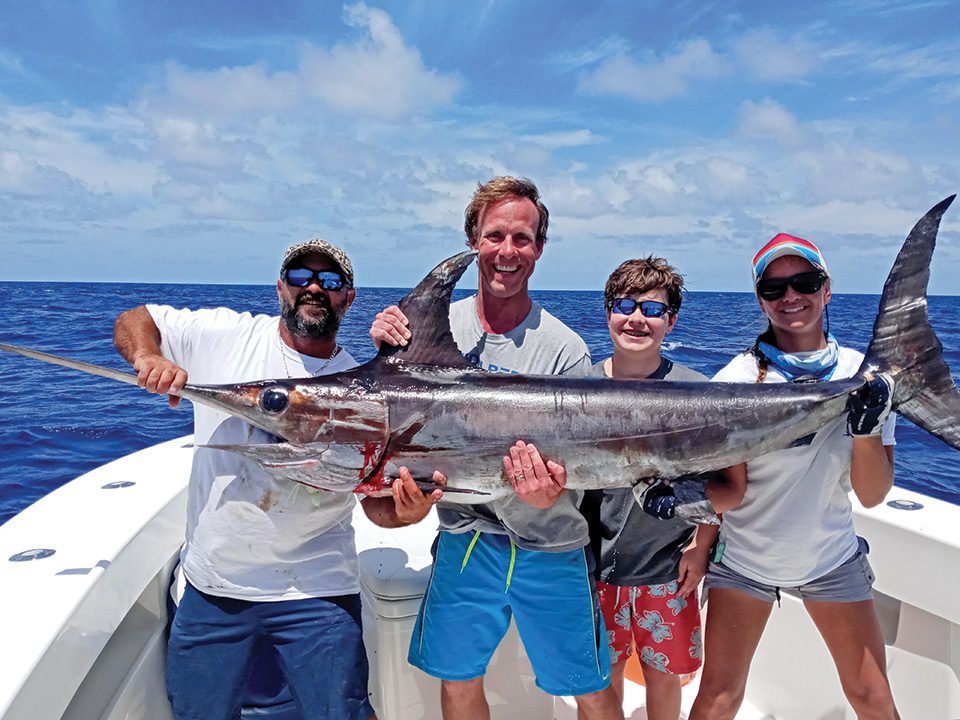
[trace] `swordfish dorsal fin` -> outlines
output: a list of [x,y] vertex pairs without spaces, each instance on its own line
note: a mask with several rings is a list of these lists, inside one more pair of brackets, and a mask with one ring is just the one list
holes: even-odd
[[456,283],[477,255],[476,251],[466,251],[445,260],[435,268],[400,302],[399,307],[408,319],[411,337],[406,347],[394,347],[385,343],[381,345],[376,362],[388,357],[390,362],[401,362],[459,367],[475,367],[462,356],[455,343],[450,329],[449,314],[451,293]]

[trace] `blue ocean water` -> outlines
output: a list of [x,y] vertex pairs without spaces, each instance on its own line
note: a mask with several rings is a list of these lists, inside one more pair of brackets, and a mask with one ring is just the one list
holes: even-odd
[[[190,405],[172,411],[164,399],[133,387],[0,352],[0,524],[43,495],[96,466],[139,449],[192,431]],[[112,321],[121,310],[149,302],[194,308],[226,305],[237,310],[274,314],[277,306],[274,288],[260,286],[67,283],[0,283],[0,340],[119,369],[130,369],[112,348]],[[732,356],[749,345],[765,324],[752,294],[695,292],[687,297],[676,329],[667,339],[667,356],[711,376]],[[960,504],[960,453],[901,418],[898,425],[896,459],[897,485]],[[595,360],[611,354],[600,292],[543,291],[531,293],[541,305],[575,329],[587,341]],[[402,289],[362,288],[341,329],[340,340],[359,361],[372,357],[373,351],[367,332],[373,314],[404,296]],[[842,344],[866,349],[879,296],[834,295],[830,308],[831,328]],[[931,297],[930,318],[943,344],[945,357],[957,380],[960,369],[960,297]]]

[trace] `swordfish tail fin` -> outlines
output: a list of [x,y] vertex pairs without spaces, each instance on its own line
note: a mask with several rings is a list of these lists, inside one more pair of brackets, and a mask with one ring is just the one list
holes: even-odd
[[882,371],[890,373],[896,384],[892,405],[897,412],[955,448],[960,449],[960,395],[942,355],[942,346],[929,322],[927,303],[927,289],[930,273],[930,263],[942,217],[957,195],[953,195],[940,202],[918,221],[908,236],[885,283],[871,341],[861,371]]

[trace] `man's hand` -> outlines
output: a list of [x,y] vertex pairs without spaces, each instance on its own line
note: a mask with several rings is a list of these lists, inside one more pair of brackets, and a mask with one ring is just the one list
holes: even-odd
[[169,395],[168,401],[171,408],[177,407],[182,399],[175,394],[186,384],[188,375],[186,370],[178,366],[161,355],[152,353],[139,355],[132,364],[137,373],[138,385],[152,393]]
[[886,373],[881,373],[871,379],[863,388],[851,394],[848,404],[848,428],[851,435],[855,437],[867,437],[880,435],[885,421],[891,410],[894,385],[892,378]]
[[[361,505],[368,518],[378,526],[386,528],[399,528],[419,522],[428,515],[431,507],[442,498],[442,490],[438,488],[426,494],[422,492],[406,467],[399,467],[398,476],[391,484],[392,496],[364,497],[361,501]],[[434,471],[433,480],[440,487],[447,485],[447,479],[442,473]]]
[[564,491],[566,479],[566,472],[564,466],[552,461],[544,462],[535,446],[518,440],[510,449],[509,455],[502,458],[505,475],[510,479],[518,498],[536,508],[545,509],[554,505]]
[[408,319],[397,306],[391,306],[376,315],[369,332],[375,346],[378,350],[383,342],[393,346],[406,346],[408,341],[411,336],[411,332],[408,327]]
[[[407,467],[403,466],[398,471],[399,477],[394,480],[391,486],[394,504],[394,509],[398,520],[404,525],[414,524],[425,518],[431,509],[443,496],[442,490],[438,488],[425,495],[419,488]],[[434,471],[433,480],[438,486],[443,487],[447,485],[447,478],[438,471]]]
[[638,483],[632,488],[635,499],[646,513],[660,519],[672,519],[675,513],[676,505],[676,498],[672,486],[665,480],[658,479],[650,485],[645,482]]

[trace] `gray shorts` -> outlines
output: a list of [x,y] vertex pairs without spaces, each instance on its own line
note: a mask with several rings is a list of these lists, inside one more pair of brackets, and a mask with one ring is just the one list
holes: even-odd
[[858,537],[858,550],[839,566],[823,576],[803,585],[795,587],[779,587],[765,584],[746,577],[721,563],[711,563],[704,581],[704,602],[711,587],[738,590],[761,600],[779,603],[781,590],[795,597],[806,600],[828,602],[856,602],[873,599],[872,588],[875,576],[867,558],[869,546],[864,538]]

